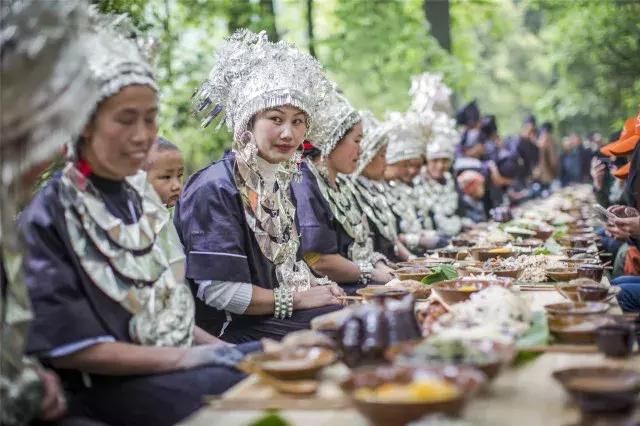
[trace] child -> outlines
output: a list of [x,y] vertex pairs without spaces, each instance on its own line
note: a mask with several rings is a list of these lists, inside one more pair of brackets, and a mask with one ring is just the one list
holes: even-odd
[[470,222],[477,223],[487,221],[487,216],[484,205],[483,200],[485,193],[485,177],[480,173],[473,170],[464,170],[457,178],[458,185],[462,195],[460,199],[460,214],[463,218],[463,222],[468,226]]
[[147,172],[149,181],[152,185],[167,208],[174,207],[180,195],[183,184],[184,162],[180,151],[178,147],[163,137],[158,137],[150,151],[145,168]]

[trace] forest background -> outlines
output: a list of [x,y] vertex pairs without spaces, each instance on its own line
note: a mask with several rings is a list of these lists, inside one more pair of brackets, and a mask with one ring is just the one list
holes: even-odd
[[516,132],[527,112],[552,122],[560,135],[575,131],[584,134],[597,130],[606,135],[620,128],[625,118],[637,113],[640,99],[640,0],[91,0],[106,12],[129,14],[141,30],[160,40],[156,66],[161,89],[160,133],[176,143],[183,149],[189,173],[219,158],[230,145],[231,137],[224,127],[216,132],[213,126],[203,130],[191,115],[191,95],[207,75],[213,63],[215,46],[235,29],[246,27],[255,31],[266,30],[273,40],[285,39],[316,56],[354,105],[360,109],[369,109],[382,119],[388,111],[404,111],[409,103],[410,76],[422,72],[440,72],[454,91],[454,105],[458,107],[475,98],[484,114],[496,114],[501,136]]

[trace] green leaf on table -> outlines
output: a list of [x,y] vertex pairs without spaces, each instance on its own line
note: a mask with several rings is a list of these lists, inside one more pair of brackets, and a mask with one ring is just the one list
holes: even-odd
[[267,411],[265,415],[259,419],[252,423],[248,426],[287,426],[291,425],[287,421],[277,414],[277,411]]
[[421,280],[422,283],[426,285],[431,285],[438,282],[443,281],[454,279],[458,277],[458,273],[454,267],[450,265],[442,265],[431,268],[432,272]]
[[530,327],[516,342],[517,349],[521,351],[525,351],[529,348],[536,346],[542,346],[547,344],[550,336],[547,323],[545,312],[537,312],[533,314],[533,320]]

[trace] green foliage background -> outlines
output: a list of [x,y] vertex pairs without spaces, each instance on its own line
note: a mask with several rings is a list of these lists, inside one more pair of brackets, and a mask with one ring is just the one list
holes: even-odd
[[226,129],[201,129],[190,114],[190,97],[211,68],[215,45],[236,28],[243,27],[268,31],[272,38],[286,39],[305,49],[309,49],[307,10],[309,2],[313,7],[314,47],[318,58],[356,107],[373,111],[382,119],[386,111],[406,109],[409,102],[408,91],[411,75],[425,71],[440,71],[454,90],[456,105],[477,97],[483,112],[496,114],[502,135],[516,131],[524,114],[531,112],[556,124],[561,133],[597,131],[608,133],[619,128],[625,118],[636,113],[640,102],[640,0],[450,0],[452,50],[448,52],[441,48],[430,33],[423,6],[423,0],[92,0],[105,11],[130,13],[141,28],[159,38],[161,45],[157,66],[161,84],[161,133],[183,147],[190,171],[218,158],[230,144],[230,136]]

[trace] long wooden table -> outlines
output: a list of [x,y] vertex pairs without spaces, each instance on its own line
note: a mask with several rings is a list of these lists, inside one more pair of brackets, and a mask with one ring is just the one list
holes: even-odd
[[[621,366],[640,370],[640,355],[621,360],[606,358],[600,353],[570,353],[549,351],[523,365],[505,370],[488,386],[473,399],[466,408],[464,418],[474,425],[485,426],[511,425],[534,426],[570,425],[579,423],[580,413],[561,387],[551,376],[552,371],[575,366],[606,365]],[[347,400],[332,381],[324,381],[316,397],[298,401],[285,400],[269,387],[261,383],[258,378],[251,376],[224,394],[220,400],[213,401],[182,424],[190,426],[232,425],[248,425],[265,414],[256,408],[272,405],[282,409],[279,414],[292,425],[364,426],[368,423],[357,411],[345,405]],[[552,291],[531,291],[522,294],[529,299],[534,310],[542,309],[544,305],[563,300],[560,295]],[[339,367],[332,373],[340,374]]]

